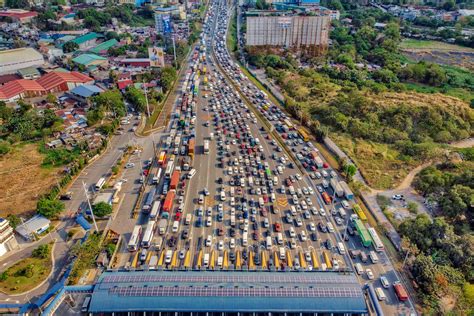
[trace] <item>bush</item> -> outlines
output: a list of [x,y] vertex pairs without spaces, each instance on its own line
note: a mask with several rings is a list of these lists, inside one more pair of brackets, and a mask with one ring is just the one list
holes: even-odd
[[48,257],[50,253],[50,247],[48,244],[44,244],[37,247],[37,248],[33,250],[32,255],[33,257],[43,259],[49,258]]
[[48,199],[44,197],[38,201],[37,206],[37,213],[44,216],[49,219],[54,218],[65,209],[65,206],[61,201],[53,199]]
[[11,150],[11,146],[9,142],[5,141],[0,141],[0,156],[3,155],[7,154]]
[[99,217],[103,217],[111,214],[112,212],[112,205],[109,204],[105,202],[100,202],[98,203],[93,205],[93,210],[94,216]]

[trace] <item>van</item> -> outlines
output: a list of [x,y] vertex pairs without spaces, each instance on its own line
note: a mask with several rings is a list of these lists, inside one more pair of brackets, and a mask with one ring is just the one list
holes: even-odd
[[360,254],[360,258],[362,262],[366,263],[368,259],[368,258],[365,252],[363,251],[361,251]]
[[291,204],[290,209],[291,215],[296,216],[297,214],[296,207],[292,205]]
[[273,178],[273,184],[274,186],[278,185],[278,178],[279,177],[275,176]]
[[209,265],[209,254],[207,253],[205,253],[203,259],[203,265],[204,267],[208,267]]
[[362,265],[360,263],[356,263],[355,265],[355,269],[357,273],[357,274],[362,275],[364,271]]
[[191,169],[187,176],[188,179],[192,179],[192,178],[196,173],[196,169],[192,168],[194,169]]
[[172,250],[168,250],[166,251],[165,260],[165,264],[167,264],[171,263],[172,256],[173,252]]
[[221,201],[225,201],[226,199],[226,195],[224,190],[223,189],[220,193],[220,197]]
[[269,236],[267,236],[266,239],[266,249],[269,250],[271,249],[272,245],[272,238]]
[[329,232],[331,232],[331,233],[335,231],[333,226],[331,222],[327,222],[327,227]]
[[235,227],[235,215],[231,215],[230,219],[230,223],[231,227]]
[[177,220],[173,222],[172,231],[174,233],[178,232],[179,226],[179,220],[178,222]]
[[279,250],[279,256],[280,260],[285,260],[286,258],[286,252],[284,247],[280,247]]
[[283,243],[283,236],[281,232],[277,234],[277,243],[278,245],[282,245]]
[[192,219],[192,213],[191,215],[190,213],[186,215],[185,221],[185,225],[189,225],[191,223]]
[[254,177],[250,176],[248,178],[248,183],[250,188],[253,187],[253,178]]
[[210,137],[209,135],[210,140],[213,140],[214,138],[214,133],[210,133]]
[[329,185],[327,181],[325,180],[322,181],[322,185],[326,190],[329,186]]
[[369,256],[372,262],[373,263],[375,264],[379,262],[379,259],[376,253],[374,252],[376,251],[370,251]]
[[242,246],[246,247],[248,244],[248,233],[246,232],[243,233],[242,242]]
[[293,186],[291,185],[290,184],[289,189],[290,195],[294,195],[295,194],[295,190]]
[[338,242],[337,245],[338,250],[341,255],[347,254],[346,253],[346,251],[344,246],[342,242]]
[[259,206],[262,207],[264,206],[264,200],[261,196],[259,199]]
[[378,287],[376,289],[375,287],[375,292],[377,296],[378,300],[382,301],[386,300],[386,296],[382,288]]

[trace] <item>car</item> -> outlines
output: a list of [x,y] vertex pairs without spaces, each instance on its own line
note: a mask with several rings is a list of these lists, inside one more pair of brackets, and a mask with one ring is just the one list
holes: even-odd
[[322,231],[320,232],[327,233],[327,226],[324,224],[320,222],[318,225],[320,230]]
[[325,190],[320,186],[318,184],[317,189],[319,193],[321,193]]
[[275,232],[281,232],[282,228],[281,224],[280,223],[276,223],[275,222],[274,227]]
[[397,195],[393,195],[392,198],[394,200],[402,200],[404,199],[404,195],[400,194],[395,194]]
[[295,220],[295,224],[297,227],[301,227],[302,226],[302,222],[301,218],[297,217]]
[[72,198],[73,192],[70,191],[66,193],[61,195],[60,198],[60,200],[71,200]]
[[135,165],[135,163],[132,163],[130,162],[126,164],[125,167],[126,169],[133,168]]
[[223,228],[219,228],[218,231],[218,236],[223,236],[224,234],[224,229]]
[[209,190],[205,187],[203,190],[203,192],[205,196],[209,196],[210,194]]
[[309,225],[309,230],[312,231],[316,231],[316,225],[312,222],[310,222]]
[[314,206],[310,208],[312,214],[314,215],[318,215],[318,211],[316,207],[315,208]]
[[141,252],[140,257],[140,261],[145,261],[147,256],[147,250],[145,249],[144,248]]
[[304,218],[306,219],[310,219],[310,214],[308,210],[305,210],[303,214]]
[[326,216],[326,212],[324,208],[320,208],[320,212],[321,216]]
[[312,232],[310,235],[312,241],[316,241],[318,240],[318,236],[316,232]]
[[231,238],[229,243],[229,247],[230,249],[234,249],[235,247],[235,239],[233,238]]
[[206,222],[206,226],[209,227],[212,225],[212,218],[211,217],[207,217]]
[[339,217],[335,217],[336,224],[338,225],[342,225],[343,224],[343,220]]
[[224,249],[224,244],[223,240],[220,240],[218,243],[218,250],[221,251]]
[[390,287],[390,283],[386,277],[385,276],[381,276],[380,279],[380,281],[382,285],[384,288],[388,288]]
[[311,254],[308,250],[306,253],[305,251],[305,259],[307,263],[308,261],[308,263],[312,261]]
[[181,260],[185,258],[186,251],[185,250],[181,250],[179,253],[179,259],[181,259]]
[[371,269],[366,269],[367,278],[370,280],[373,280],[374,279],[374,275]]
[[291,249],[295,249],[296,247],[296,240],[293,238],[291,238],[290,241],[290,247]]
[[296,179],[300,181],[301,179],[302,181],[302,176],[301,175],[297,173],[298,174],[295,174]]
[[189,231],[187,230],[183,230],[182,235],[182,239],[187,239],[189,235]]
[[307,240],[306,232],[304,231],[305,230],[301,231],[300,236],[302,242],[303,240],[303,242]]
[[203,204],[204,202],[204,195],[200,194],[202,195],[199,195],[199,199],[198,202],[199,204]]
[[210,247],[212,243],[212,236],[210,235],[208,235],[205,241],[205,245],[206,247]]

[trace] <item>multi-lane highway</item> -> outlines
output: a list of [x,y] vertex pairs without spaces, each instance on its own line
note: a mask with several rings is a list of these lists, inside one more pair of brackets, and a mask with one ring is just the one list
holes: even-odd
[[[166,162],[160,164],[155,160],[151,168],[145,192],[155,192],[151,201],[161,201],[161,212],[154,218],[149,218],[148,212],[140,212],[137,218],[112,224],[116,229],[127,232],[120,254],[122,264],[132,268],[161,269],[214,269],[307,271],[322,270],[355,271],[362,285],[370,283],[387,297],[380,303],[386,314],[410,314],[413,310],[410,300],[403,302],[399,301],[392,286],[399,278],[383,249],[376,250],[371,245],[364,247],[353,225],[353,201],[337,195],[327,182],[343,179],[325,163],[318,167],[309,157],[318,150],[299,133],[290,118],[247,78],[231,58],[225,46],[230,9],[223,1],[213,1],[208,11],[200,46],[191,54],[186,66],[188,69],[180,80],[182,93],[176,101],[173,118],[166,130],[157,140],[156,152],[166,155]],[[134,246],[138,249],[128,254],[127,250],[135,225],[142,225],[142,232]],[[143,249],[146,228],[150,222],[155,223],[150,246]],[[165,174],[171,163],[179,181],[173,184],[173,172]],[[161,173],[158,185],[152,182],[153,176]],[[166,223],[166,228],[161,233],[158,227],[160,221]],[[172,208],[164,210],[164,204],[171,198]],[[331,201],[325,204],[321,194],[327,194]],[[190,167],[185,166],[186,159],[191,162]],[[381,284],[381,277],[389,283]]]

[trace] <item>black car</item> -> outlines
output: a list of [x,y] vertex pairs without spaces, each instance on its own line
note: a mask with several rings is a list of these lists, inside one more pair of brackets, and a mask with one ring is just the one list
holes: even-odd
[[230,228],[230,235],[231,237],[235,237],[236,233],[235,229],[234,228]]
[[332,243],[330,239],[327,239],[325,243],[325,245],[328,250],[332,249]]
[[168,246],[172,248],[175,246],[176,242],[176,238],[173,236],[172,235],[168,241]]
[[311,240],[313,241],[317,241],[318,239],[318,237],[317,233],[313,232],[312,234],[311,232]]
[[182,239],[187,239],[189,235],[189,231],[187,230],[183,230],[182,235]]
[[236,261],[235,260],[235,254],[232,250],[229,254],[229,260],[232,262]]

